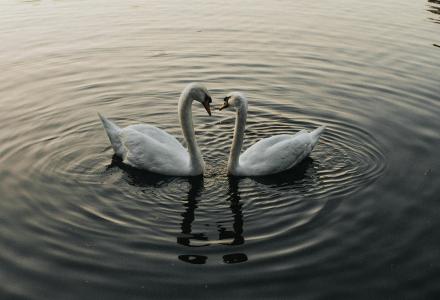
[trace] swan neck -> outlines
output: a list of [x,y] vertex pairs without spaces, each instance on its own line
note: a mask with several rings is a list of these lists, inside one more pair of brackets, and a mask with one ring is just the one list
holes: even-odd
[[196,141],[192,118],[192,104],[193,100],[190,95],[191,95],[191,89],[185,89],[182,93],[179,100],[178,109],[179,117],[183,135],[187,145],[190,161],[190,166],[193,173],[197,175],[203,173],[204,165],[203,159],[200,150]]
[[228,164],[228,173],[234,175],[238,175],[237,172],[239,165],[239,159],[243,143],[244,136],[246,123],[247,113],[247,103],[243,103],[237,110],[233,139]]

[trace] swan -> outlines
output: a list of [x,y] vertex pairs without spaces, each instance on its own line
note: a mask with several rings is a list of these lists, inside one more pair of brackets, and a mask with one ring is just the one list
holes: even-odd
[[299,163],[311,153],[325,127],[326,126],[322,126],[309,133],[304,129],[293,135],[286,134],[273,136],[259,141],[250,147],[240,155],[243,143],[248,107],[248,102],[245,96],[238,92],[232,92],[225,97],[223,106],[218,110],[228,109],[237,111],[233,139],[228,162],[228,175],[239,176],[263,176],[278,173],[290,169]]
[[208,113],[211,117],[210,103],[212,103],[212,99],[207,90],[203,85],[196,83],[191,83],[181,93],[178,104],[178,113],[183,135],[187,145],[188,149],[185,149],[177,139],[163,130],[151,125],[145,124],[131,125],[124,128],[120,128],[114,123],[98,113],[104,128],[107,134],[116,155],[123,159],[123,162],[133,167],[164,175],[177,176],[195,176],[203,174],[204,170],[204,162],[199,148],[196,142],[193,125],[191,108],[193,100],[201,102]]

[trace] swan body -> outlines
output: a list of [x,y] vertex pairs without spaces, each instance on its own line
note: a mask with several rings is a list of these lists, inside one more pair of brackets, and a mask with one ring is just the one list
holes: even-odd
[[196,176],[202,174],[204,170],[204,162],[199,148],[195,140],[195,135],[193,127],[191,109],[193,99],[203,104],[210,116],[210,104],[212,100],[206,88],[202,85],[193,83],[187,86],[182,93],[179,100],[178,107],[179,117],[184,137],[188,146],[186,150],[177,139],[163,130],[151,125],[145,124],[132,125],[124,128],[119,128],[116,124],[99,114],[101,121],[108,136],[115,154],[123,159],[123,162],[133,167],[164,175],[177,176]]
[[231,108],[237,110],[237,115],[235,124],[234,135],[228,162],[228,174],[236,176],[263,176],[278,173],[289,169],[295,166],[310,154],[317,143],[321,134],[325,128],[325,126],[320,127],[311,132],[302,130],[292,135],[286,134],[273,136],[259,141],[250,147],[240,155],[244,136],[248,105],[246,97],[242,94],[237,92],[233,92],[226,97],[224,105],[219,109]]

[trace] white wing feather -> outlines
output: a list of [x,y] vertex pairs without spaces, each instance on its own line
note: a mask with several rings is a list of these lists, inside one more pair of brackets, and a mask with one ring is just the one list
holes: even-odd
[[[177,140],[165,132],[159,129],[154,127],[142,132],[129,127],[122,129],[120,135],[123,147],[125,148],[123,162],[134,167],[147,170],[151,172],[160,173],[166,175],[171,175],[178,176],[187,174],[190,166],[188,152]],[[147,129],[145,126],[143,129]]]
[[125,128],[120,128],[114,123],[103,116],[99,115],[114,150],[116,154],[122,158],[125,163],[134,167],[165,175],[182,176],[186,176],[191,172],[189,156],[188,152],[176,138],[165,131],[154,126],[146,124],[132,125]]
[[279,135],[260,140],[245,151],[240,157],[239,162],[238,175],[249,176],[259,176],[278,173],[290,169],[308,156],[313,149],[314,145],[312,135],[306,131],[302,130],[294,135]]

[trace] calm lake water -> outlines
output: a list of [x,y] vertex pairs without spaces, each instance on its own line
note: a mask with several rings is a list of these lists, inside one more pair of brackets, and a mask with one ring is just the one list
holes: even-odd
[[[440,6],[440,1],[358,1],[354,0],[294,1],[80,1],[5,1],[0,3],[0,194],[0,299],[158,299],[162,298],[197,299],[330,299],[434,299],[440,297],[440,103],[440,47]],[[225,175],[234,119],[233,113],[215,111],[210,118],[199,104],[192,106],[197,137],[208,168],[204,178],[163,177],[133,170],[113,157],[113,153],[96,113],[100,112],[122,126],[143,122],[155,125],[183,139],[177,117],[177,100],[182,89],[193,80],[205,83],[219,106],[227,93],[236,90],[247,94],[250,107],[245,147],[265,137],[328,125],[325,132],[310,158],[293,171],[264,178],[229,178]]]

